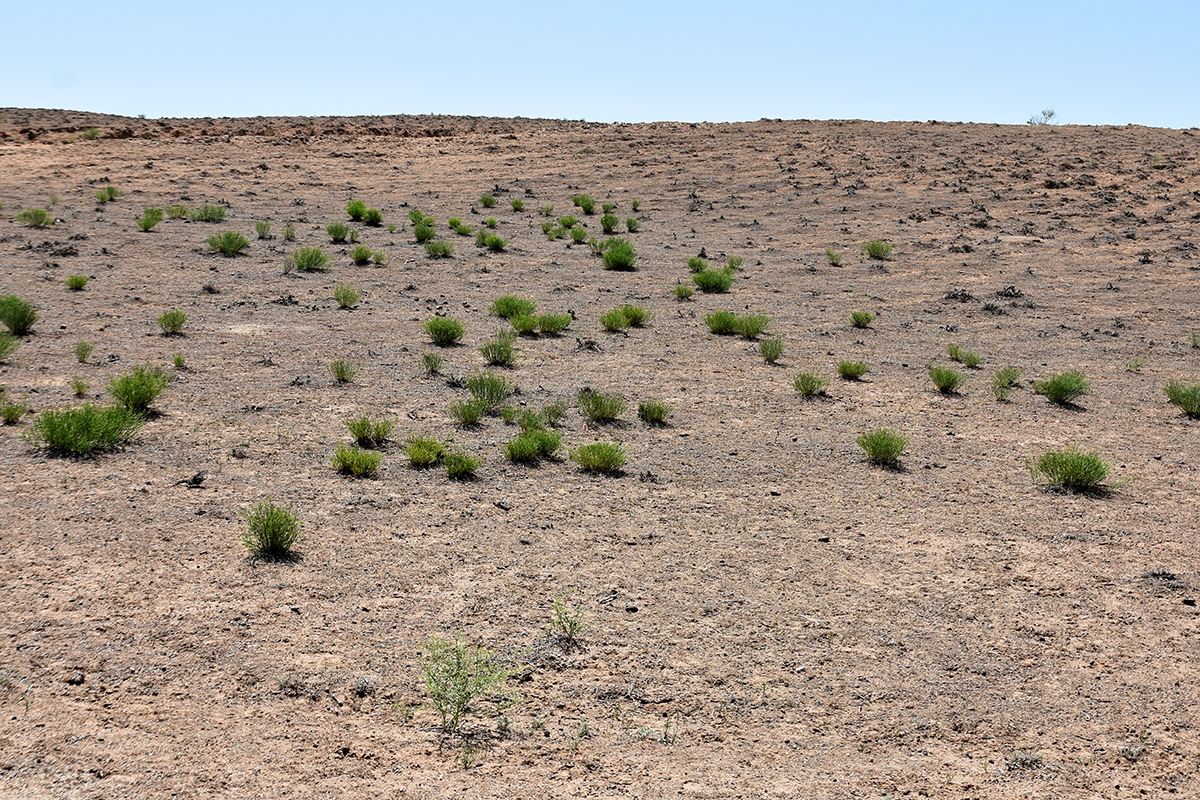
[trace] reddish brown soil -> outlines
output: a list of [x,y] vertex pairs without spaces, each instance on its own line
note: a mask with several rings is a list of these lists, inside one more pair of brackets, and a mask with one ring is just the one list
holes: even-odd
[[[0,111],[0,290],[35,302],[43,318],[0,374],[10,396],[39,410],[75,403],[68,381],[79,375],[100,400],[107,378],[139,364],[188,360],[131,448],[92,460],[50,459],[21,437],[31,420],[0,429],[1,660],[9,685],[0,691],[0,795],[25,798],[382,797],[1188,797],[1200,794],[1196,683],[1200,426],[1166,403],[1162,384],[1200,372],[1188,333],[1200,327],[1200,163],[1192,130],[838,122],[619,125],[456,118],[137,120],[62,112]],[[671,425],[589,429],[574,406],[562,425],[566,446],[616,438],[631,455],[624,477],[589,477],[565,459],[530,468],[508,465],[499,449],[515,430],[494,418],[476,430],[456,430],[445,409],[465,392],[422,374],[416,360],[429,346],[420,322],[441,311],[466,321],[466,344],[448,352],[447,374],[469,373],[483,363],[477,348],[499,324],[486,307],[508,292],[578,316],[564,337],[522,340],[514,378],[531,408],[589,386],[672,403]],[[491,716],[472,717],[464,732],[479,761],[463,769],[463,740],[440,737],[418,674],[421,643],[457,631],[525,665],[506,736]],[[475,483],[410,469],[394,447],[375,481],[339,477],[328,464],[347,415],[362,410],[399,419],[399,433],[445,436],[486,460]],[[608,273],[586,249],[543,237],[539,204],[567,214],[578,191],[615,202],[622,217],[641,198],[638,272]],[[1024,459],[1069,443],[1098,448],[1128,484],[1106,495],[1055,494],[1031,483]],[[480,224],[475,198],[495,187],[507,253],[486,253],[458,236],[453,260],[431,261],[411,238],[410,209]],[[295,503],[306,526],[296,563],[247,559],[238,512],[264,496]],[[335,255],[330,273],[282,275],[292,243],[258,240],[236,260],[205,253],[207,236],[267,219]],[[387,267],[356,267],[323,233],[352,197],[378,207],[398,230],[362,229],[362,242],[389,254]],[[703,316],[719,308],[767,313],[788,350],[773,368],[745,340],[709,335]],[[745,257],[732,292],[679,303],[669,292],[702,247],[712,259]],[[578,651],[564,652],[544,638],[552,597],[571,585],[591,624]],[[864,382],[832,381],[826,401],[804,401],[791,388],[792,373],[853,357],[873,365]],[[924,372],[955,343],[985,355],[960,396],[938,396]],[[911,437],[900,472],[871,467],[854,443],[859,430],[889,424]],[[1055,407],[1029,390],[1030,380],[1064,368],[1084,369],[1094,387],[1075,410]],[[227,203],[224,225],[167,220],[147,235],[132,224],[144,205]],[[636,301],[657,314],[649,328],[608,336],[597,323],[603,310]],[[1025,370],[1010,403],[997,403],[987,386],[992,369],[1007,363]],[[154,319],[172,307],[191,316],[185,338],[160,336]],[[20,226],[16,211],[46,205],[60,221],[48,231]],[[329,290],[345,280],[365,293],[355,311],[338,311]],[[335,386],[325,366],[337,357],[363,365],[355,383]],[[891,262],[862,261],[859,246],[878,237],[897,245]],[[91,197],[107,181],[126,195],[101,209]],[[855,308],[879,314],[869,331],[846,324]],[[80,338],[97,344],[84,366],[70,352]],[[73,272],[93,276],[82,293],[62,286]],[[826,264],[827,246],[847,254],[841,268]],[[377,685],[373,697],[354,694],[360,676]],[[90,124],[104,131],[98,142],[74,138]]]

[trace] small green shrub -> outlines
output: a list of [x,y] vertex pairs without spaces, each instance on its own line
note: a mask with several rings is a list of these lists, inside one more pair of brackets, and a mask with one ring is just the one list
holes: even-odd
[[1067,405],[1087,393],[1090,389],[1090,385],[1081,371],[1069,371],[1061,373],[1054,374],[1045,380],[1034,383],[1033,388],[1035,393],[1045,396],[1050,402],[1061,405]]
[[404,445],[406,456],[408,457],[410,466],[414,468],[423,468],[433,466],[440,462],[446,453],[446,449],[443,443],[435,438],[419,435],[415,435],[408,438]]
[[612,235],[616,227],[620,222],[620,218],[611,214],[605,214],[601,217],[600,221],[603,233],[607,235]]
[[349,475],[356,478],[372,478],[376,476],[378,467],[383,456],[378,452],[345,445],[338,445],[331,460],[333,468],[340,473]]
[[883,427],[862,432],[857,440],[858,445],[862,448],[871,462],[882,466],[893,467],[898,465],[900,457],[906,448],[908,442],[907,438],[900,434]]
[[580,208],[586,215],[590,215],[594,214],[595,206],[595,200],[588,195],[583,194],[573,196],[572,201],[575,206]]
[[8,328],[12,335],[20,337],[28,334],[40,316],[35,307],[17,296],[12,294],[0,297],[0,321]]
[[346,206],[346,212],[349,218],[353,221],[360,221],[367,210],[365,203],[357,200],[350,200]]
[[772,364],[776,363],[783,353],[784,347],[782,339],[776,336],[761,340],[759,343],[759,350],[760,354],[768,364]]
[[831,249],[827,248],[825,252],[827,263],[831,266],[840,267],[843,262],[843,255]]
[[378,209],[368,208],[363,213],[361,220],[364,225],[371,227],[380,227],[382,224],[382,213]]
[[672,410],[670,405],[660,400],[651,399],[639,403],[638,408],[638,416],[645,422],[652,425],[663,425]]
[[142,216],[136,220],[137,227],[143,232],[149,232],[162,221],[164,214],[163,209],[155,206],[148,206],[144,208]]
[[479,348],[488,366],[512,367],[515,361],[515,352],[513,347],[516,337],[515,333],[505,330],[497,330],[493,338],[486,342]]
[[87,382],[77,377],[73,377],[70,383],[73,392],[76,397],[82,397],[86,395],[90,388],[90,384]]
[[5,425],[15,425],[30,409],[26,404],[9,401],[0,403],[0,421]]
[[539,206],[538,213],[542,216],[549,217],[553,215],[554,207],[553,205],[543,205]]
[[1032,478],[1035,482],[1043,481],[1052,486],[1074,491],[1084,491],[1097,488],[1109,473],[1111,467],[1101,459],[1097,451],[1086,452],[1072,447],[1064,449],[1047,451],[1036,459],[1031,459],[1027,462]]
[[495,252],[500,252],[504,251],[507,245],[507,241],[495,234],[488,234],[483,237],[483,245],[489,250]]
[[1009,366],[997,370],[993,375],[991,383],[991,387],[995,398],[999,401],[1006,401],[1022,370]]
[[589,389],[583,389],[578,396],[578,403],[588,423],[609,423],[617,420],[627,407],[624,399],[618,395],[608,395]]
[[640,199],[634,198],[631,203],[631,209],[635,212],[639,211],[640,205]]
[[696,256],[697,257],[689,257],[686,262],[690,272],[693,274],[709,269],[709,262],[704,258]]
[[673,288],[673,294],[678,300],[682,301],[691,299],[694,295],[695,291],[694,287],[682,284],[676,284]]
[[957,392],[966,379],[965,375],[949,367],[931,364],[928,367],[928,374],[938,391],[943,394],[952,394]]
[[625,223],[627,232],[631,233],[635,233],[641,228],[641,222],[637,219],[633,217],[626,217]]
[[568,404],[563,400],[557,400],[543,407],[540,415],[547,425],[553,427],[557,426],[568,410]]
[[504,377],[488,371],[476,373],[467,379],[465,383],[466,387],[470,393],[480,404],[486,414],[495,414],[511,395],[515,393],[516,387]]
[[73,352],[79,363],[84,363],[87,361],[94,349],[94,345],[85,341],[78,341],[73,348]]
[[692,280],[703,293],[723,293],[728,291],[732,284],[734,272],[723,267],[721,270],[706,269],[696,273],[692,276]]
[[450,479],[459,480],[466,480],[472,478],[481,464],[480,460],[469,456],[461,450],[454,450],[446,453],[442,460],[444,466]]
[[124,192],[120,189],[110,184],[97,191],[94,196],[98,203],[102,205],[118,199],[123,196]]
[[155,366],[138,366],[125,375],[111,379],[108,385],[108,392],[121,407],[138,414],[144,414],[167,386],[172,378],[160,368]]
[[525,209],[525,204],[523,200],[519,198],[510,198],[510,207],[513,212],[523,212]]
[[80,138],[87,141],[93,141],[98,140],[101,136],[101,129],[97,127],[87,127],[79,135]]
[[395,427],[395,421],[388,419],[373,420],[365,413],[355,417],[351,417],[343,420],[346,427],[358,446],[369,449],[377,449],[386,445]]
[[351,259],[354,264],[359,266],[368,264],[371,260],[374,254],[371,248],[364,245],[357,245],[353,250],[351,254]]
[[166,214],[168,218],[173,220],[182,219],[188,216],[188,210],[184,205],[170,205],[166,209]]
[[864,362],[859,362],[847,360],[841,360],[837,365],[837,374],[842,378],[848,380],[858,380],[869,371],[869,366]]
[[643,307],[630,304],[622,305],[619,310],[625,317],[630,327],[634,327],[639,328],[647,326],[653,318],[653,313],[648,311]]
[[756,339],[766,328],[769,324],[770,319],[767,315],[757,314],[748,314],[739,317],[736,326],[736,332],[744,338],[751,340]]
[[979,353],[972,351],[965,351],[957,345],[950,345],[947,349],[948,356],[954,361],[958,362],[969,368],[978,368],[983,360]]
[[48,228],[54,224],[54,217],[44,209],[40,208],[31,208],[19,212],[17,216],[17,220],[29,227],[36,228]]
[[263,220],[255,222],[254,225],[256,235],[259,240],[268,240],[272,238],[270,233],[271,229],[271,222]]
[[330,259],[329,255],[319,246],[307,246],[295,249],[290,257],[291,264],[298,272],[323,272],[327,270]]
[[[0,364],[6,363],[13,354],[20,347],[20,339],[6,332],[0,332]],[[2,396],[4,390],[0,389],[0,396]]]
[[814,372],[800,371],[793,376],[793,386],[796,392],[802,396],[808,398],[825,395],[825,388],[828,384],[828,380]]
[[449,413],[452,419],[461,427],[469,427],[478,424],[485,414],[484,405],[477,400],[467,401],[456,401],[450,404]]
[[473,705],[486,701],[498,708],[506,707],[515,701],[515,696],[505,684],[517,672],[514,668],[504,665],[487,649],[470,645],[459,637],[452,639],[433,637],[424,645],[421,663],[421,672],[433,709],[440,715],[442,732],[450,735],[457,732],[464,717],[471,713]]
[[241,513],[245,523],[245,530],[242,536],[242,543],[252,555],[262,558],[284,559],[288,557],[301,536],[302,525],[298,514],[291,505],[278,505],[268,499],[260,502],[247,511]]
[[492,195],[486,193],[480,196],[479,201],[480,205],[486,208],[494,208],[497,204],[497,199]]
[[358,371],[358,366],[353,362],[339,359],[332,362],[328,365],[330,373],[336,382],[341,383],[345,383],[352,382]]
[[422,353],[421,360],[421,364],[427,375],[438,375],[445,363],[445,358],[439,354],[431,352]]
[[210,249],[226,257],[236,257],[251,246],[249,240],[239,232],[233,231],[226,231],[209,237],[207,242]]
[[611,214],[617,206],[611,202],[606,202],[601,204],[602,212],[605,214]]
[[573,244],[582,244],[588,239],[588,232],[586,228],[580,227],[577,227],[570,229],[569,234]]
[[89,276],[85,275],[69,275],[65,280],[65,284],[69,290],[80,291],[85,288],[85,287],[89,281]]
[[1192,331],[1189,337],[1189,341],[1191,348],[1195,349],[1200,348],[1200,331]]
[[584,472],[597,472],[607,474],[619,474],[627,461],[626,450],[618,444],[599,442],[578,447],[569,453],[569,457],[578,464]]
[[120,406],[107,406],[103,407],[86,404],[72,408],[46,410],[37,416],[26,435],[32,443],[43,447],[53,455],[81,457],[119,449],[129,442],[145,422],[145,417]]
[[354,231],[350,226],[340,222],[335,222],[326,226],[326,231],[332,243],[339,244],[346,243]]
[[523,336],[533,336],[537,334],[538,318],[533,315],[519,315],[510,319],[509,322],[517,334]]
[[496,229],[498,225],[498,220],[494,218],[490,217],[484,221],[485,226],[491,229]]
[[631,242],[622,238],[613,238],[605,241],[603,247],[602,263],[606,269],[620,271],[634,271],[637,258],[636,251]]
[[568,313],[562,314],[543,314],[537,317],[537,321],[539,332],[547,335],[556,336],[560,334],[570,325],[573,320],[572,316]]
[[741,268],[744,261],[743,257],[737,256],[730,256],[727,260],[726,268],[735,271]]
[[721,310],[705,316],[705,321],[711,333],[719,335],[732,335],[737,333],[739,318],[734,312]]
[[445,317],[434,317],[423,324],[424,329],[434,344],[444,347],[451,346],[457,343],[465,333],[465,327],[459,320]]
[[358,303],[362,296],[360,292],[355,287],[348,283],[336,283],[332,290],[332,297],[337,302],[339,309],[351,309]]
[[436,229],[431,225],[422,223],[414,226],[414,237],[417,243],[424,244],[433,240],[436,236]]
[[284,225],[283,234],[283,239],[286,241],[295,241],[295,225],[288,223]]
[[172,362],[175,369],[181,371],[186,369],[185,363],[185,358],[182,353],[177,353],[172,357]]
[[851,325],[856,328],[864,329],[869,327],[876,317],[871,311],[853,311],[851,314]]
[[509,460],[514,463],[530,463],[553,456],[561,444],[561,434],[556,432],[543,429],[525,430],[515,438],[504,445],[504,453]]
[[1169,381],[1163,389],[1170,403],[1180,409],[1187,416],[1194,419],[1200,418],[1200,382],[1190,383],[1179,381]]
[[893,254],[894,248],[892,244],[882,240],[875,240],[865,243],[862,247],[862,252],[871,259],[882,260],[889,260]]
[[1125,365],[1126,371],[1133,373],[1139,373],[1142,367],[1146,366],[1147,359],[1140,357],[1135,357],[1135,358],[1128,360]]
[[181,335],[188,321],[188,315],[180,310],[174,309],[166,312],[157,318],[157,322],[162,330],[164,335]]
[[623,331],[630,327],[629,321],[622,309],[618,308],[604,313],[600,316],[600,321],[605,330],[611,332],[618,332]]
[[190,220],[198,222],[220,222],[224,220],[227,214],[226,210],[223,206],[208,204],[207,203],[197,208],[193,209],[189,212]]
[[574,216],[569,215],[558,218],[558,226],[568,230],[574,228],[578,223],[578,219]]
[[537,308],[537,303],[531,299],[513,295],[505,295],[494,301],[489,308],[490,313],[503,319],[510,320],[515,317],[533,315]]
[[427,255],[431,258],[449,258],[453,253],[454,247],[452,242],[444,240],[432,240],[427,242],[424,245]]

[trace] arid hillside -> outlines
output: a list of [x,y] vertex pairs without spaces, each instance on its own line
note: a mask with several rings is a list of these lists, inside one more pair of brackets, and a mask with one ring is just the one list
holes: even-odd
[[[1126,798],[1198,796],[1200,422],[1171,403],[1163,387],[1200,382],[1200,144],[1194,130],[831,121],[613,125],[551,120],[415,117],[144,120],[73,112],[0,109],[0,292],[31,304],[38,318],[0,366],[12,423],[0,426],[0,796],[18,798]],[[452,733],[432,707],[421,661],[432,638],[454,638],[492,651],[513,703],[475,702]],[[166,384],[123,447],[69,458],[47,445],[46,422],[66,408],[108,408],[136,367]],[[291,559],[255,558],[244,545],[245,513],[264,499],[292,506],[303,528]],[[1031,470],[1048,451],[1093,450],[1109,469],[1097,489],[1062,490]],[[385,442],[345,457],[379,461],[371,478],[340,473],[330,459],[354,442],[345,421],[361,415],[395,424]],[[907,439],[897,466],[872,464],[857,439],[881,426]],[[463,422],[484,369],[515,392],[471,425]],[[606,269],[607,226],[637,252],[633,269]],[[458,345],[435,346],[425,325],[437,316],[462,322]],[[1087,391],[1057,404],[1045,383],[1077,370]],[[615,473],[584,470],[594,442],[625,456]],[[501,319],[492,304],[508,294],[536,302],[534,315]],[[473,479],[452,479],[436,447],[478,461]],[[619,398],[614,421],[591,420],[587,390]],[[572,641],[552,621],[556,602],[586,626]],[[433,465],[410,466],[414,437],[432,439]],[[966,379],[955,392],[935,389],[931,366]],[[647,400],[670,406],[664,425],[638,415]],[[518,454],[523,428],[547,446],[526,460]],[[309,272],[301,248],[321,248],[329,263]],[[357,199],[381,218],[351,220],[346,206]],[[994,377],[1008,366],[1020,371],[1007,391]],[[332,377],[334,361],[348,362],[350,381]],[[838,377],[856,362],[868,370],[857,380]],[[227,232],[234,256],[208,244]]]

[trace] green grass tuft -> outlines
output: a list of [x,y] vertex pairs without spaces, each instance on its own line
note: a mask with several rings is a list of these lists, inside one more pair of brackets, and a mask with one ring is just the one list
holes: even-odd
[[225,207],[218,205],[204,204],[197,208],[193,209],[189,212],[190,220],[198,222],[220,222],[224,220],[227,213]]
[[894,248],[892,244],[882,240],[874,240],[863,244],[862,251],[869,258],[879,260],[889,260],[893,254]]
[[31,443],[44,447],[51,455],[81,457],[119,449],[129,442],[146,421],[143,416],[120,406],[107,406],[103,407],[87,404],[73,408],[51,409],[40,413],[26,434]]
[[39,317],[39,313],[34,306],[17,296],[12,294],[0,296],[0,320],[9,330],[12,335],[20,337],[29,334]]
[[626,408],[626,401],[618,395],[608,395],[589,389],[583,389],[578,396],[578,403],[588,423],[608,423],[617,421]]
[[777,336],[764,339],[759,342],[759,352],[767,364],[775,364],[782,355],[784,348],[783,340],[780,337]]
[[239,232],[233,231],[226,231],[209,237],[207,243],[210,250],[217,252],[226,257],[236,257],[251,246],[249,240]]
[[515,393],[516,387],[504,377],[488,371],[483,371],[473,375],[466,380],[466,387],[471,394],[480,404],[486,414],[495,414],[510,396]]
[[331,375],[337,383],[348,383],[353,381],[358,372],[358,365],[353,362],[345,360],[339,359],[331,362],[328,366]]
[[848,380],[858,380],[869,371],[869,366],[864,362],[859,362],[847,360],[841,360],[837,365],[837,373],[839,377]]
[[344,424],[358,446],[369,449],[377,449],[385,446],[394,430],[396,424],[393,420],[387,419],[374,420],[364,413],[356,417],[351,417],[344,420]]
[[443,443],[435,438],[418,435],[414,435],[407,439],[404,444],[405,452],[411,467],[416,468],[424,468],[436,465],[445,455],[446,449]]
[[241,513],[246,526],[242,536],[242,543],[252,555],[262,558],[270,558],[283,559],[288,557],[301,535],[302,525],[298,515],[291,505],[278,505],[268,499]]
[[862,448],[871,462],[882,466],[893,467],[898,465],[900,457],[906,448],[908,442],[907,438],[900,434],[883,427],[862,432],[857,440],[858,445]]
[[448,478],[456,480],[467,480],[473,477],[481,464],[480,460],[469,456],[460,450],[446,452],[442,459]]
[[1021,370],[1015,367],[1009,366],[999,369],[994,373],[991,382],[991,387],[994,395],[997,400],[1002,402],[1007,400],[1012,389],[1021,373]]
[[361,300],[362,295],[355,287],[348,283],[340,282],[333,287],[332,294],[340,309],[350,309]]
[[628,240],[621,238],[613,238],[605,241],[602,246],[603,250],[602,260],[605,268],[609,270],[624,271],[634,271],[637,258],[636,250]]
[[177,309],[173,309],[166,312],[158,317],[157,322],[164,334],[169,336],[178,335],[182,335],[183,330],[188,321],[188,315],[184,312]]
[[1163,389],[1170,403],[1180,409],[1187,416],[1194,419],[1200,419],[1200,382],[1192,383],[1177,381],[1169,381]]
[[295,249],[289,258],[291,266],[300,272],[322,272],[327,271],[330,257],[320,246],[309,246]]
[[513,346],[517,335],[512,331],[500,329],[496,331],[493,338],[484,343],[479,349],[484,358],[485,362],[488,366],[512,367],[515,361],[515,352]]
[[655,425],[661,425],[665,424],[667,418],[671,413],[672,409],[670,405],[660,400],[650,399],[639,403],[638,410],[638,414],[641,419],[648,424]]
[[851,312],[851,325],[856,328],[862,329],[869,328],[870,324],[875,320],[875,316],[871,311],[860,311]]
[[825,389],[828,384],[828,380],[814,372],[800,371],[793,376],[793,386],[796,392],[804,397],[809,398],[825,395]]
[[1098,488],[1101,483],[1109,474],[1110,468],[1099,456],[1097,451],[1086,452],[1074,447],[1048,451],[1037,458],[1027,462],[1033,480],[1064,489],[1075,491],[1084,491]]
[[340,444],[336,449],[331,460],[333,468],[338,472],[357,478],[372,478],[376,476],[378,467],[383,456],[378,452]]
[[931,364],[928,367],[928,373],[937,390],[943,394],[952,394],[957,392],[966,379],[965,375],[949,367]]
[[151,405],[166,388],[171,379],[165,371],[155,366],[137,366],[127,374],[109,380],[108,392],[121,407],[138,414],[144,414],[149,410]]
[[163,220],[164,213],[162,208],[154,206],[148,206],[144,208],[142,216],[136,220],[136,226],[143,232],[149,232]]
[[456,344],[465,333],[465,328],[462,322],[456,319],[444,317],[434,317],[424,323],[423,328],[430,337],[433,343],[439,346],[446,347]]
[[712,269],[704,269],[692,275],[692,280],[703,293],[723,293],[728,291],[732,285],[734,272],[726,267],[718,270]]
[[51,227],[54,223],[54,217],[44,209],[40,208],[30,208],[22,211],[17,214],[17,220],[29,227],[36,228],[46,228]]
[[601,442],[581,446],[569,452],[569,457],[578,464],[584,472],[597,472],[607,474],[620,474],[627,461],[626,450],[617,443],[605,443]]
[[1082,372],[1077,370],[1054,374],[1045,380],[1034,383],[1033,388],[1035,393],[1045,396],[1050,402],[1061,405],[1068,405],[1089,391],[1090,385]]

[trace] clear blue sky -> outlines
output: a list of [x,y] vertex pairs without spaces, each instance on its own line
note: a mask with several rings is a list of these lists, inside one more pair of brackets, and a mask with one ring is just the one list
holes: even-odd
[[1200,126],[1200,66],[1193,39],[1200,26],[1200,2],[999,2],[853,1],[838,3],[728,2],[392,2],[293,3],[211,0],[142,3],[69,0],[52,4],[13,2],[4,12],[0,106],[61,108],[153,117],[429,113],[568,118],[605,122],[658,120],[719,121],[784,118],[966,121],[1020,123],[1047,106],[1055,109],[1063,123],[1139,124],[1174,127]]

